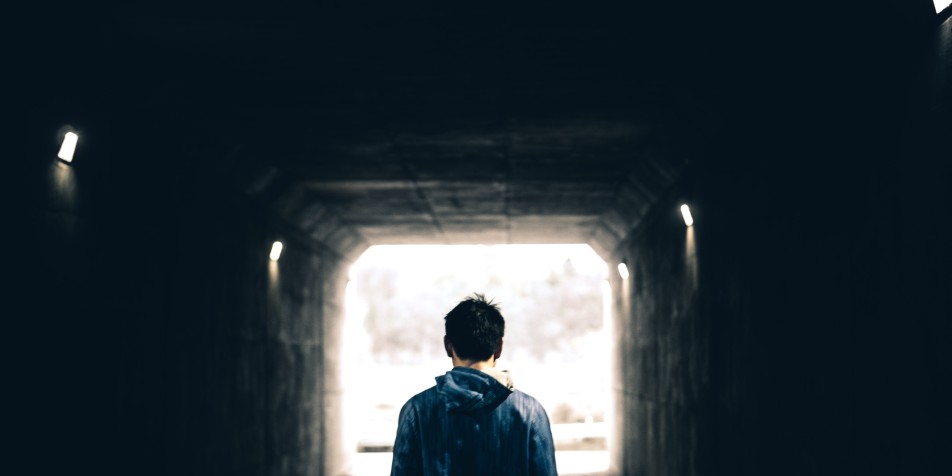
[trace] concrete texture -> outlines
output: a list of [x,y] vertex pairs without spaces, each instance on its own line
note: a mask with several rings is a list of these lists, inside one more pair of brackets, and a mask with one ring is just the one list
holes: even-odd
[[[614,467],[618,474],[948,474],[950,366],[948,211],[951,24],[938,25],[928,0],[841,7],[635,4],[626,8],[505,6],[420,8],[388,3],[373,7],[321,4],[255,8],[203,5],[167,12],[130,5],[83,6],[82,12],[44,12],[15,31],[24,47],[12,52],[12,133],[3,188],[12,286],[4,307],[9,339],[4,349],[11,384],[14,469],[53,474],[89,470],[102,474],[341,474],[347,468],[341,434],[340,338],[346,268],[368,245],[379,243],[447,243],[588,242],[613,265],[624,259],[633,273],[626,283],[614,276],[616,341]],[[81,133],[76,159],[70,166],[54,159],[60,135],[67,124]],[[687,231],[676,211],[682,201],[691,204],[697,224]],[[273,240],[285,241],[285,254],[276,266],[266,259]]]
[[[949,105],[949,24],[905,23],[892,18],[892,33],[867,42],[848,65],[831,66],[826,72],[850,88],[831,82],[804,84],[780,116],[746,103],[758,114],[736,122],[743,125],[712,144],[710,160],[693,164],[613,253],[613,261],[626,261],[633,272],[627,282],[614,275],[616,370],[617,452],[613,455],[619,474],[944,474],[951,469],[941,450],[951,444],[946,430],[952,415],[940,396],[948,392],[950,365],[943,341],[950,335],[947,304],[949,278],[940,277],[952,258],[944,242],[951,225],[939,217],[950,204],[948,155]],[[798,45],[807,59],[782,66],[793,71],[834,55],[821,46]],[[688,230],[677,213],[680,203],[690,203],[697,223]],[[830,117],[813,117],[807,137],[799,120],[812,108],[823,109]],[[892,98],[882,93],[898,85],[913,94]],[[918,57],[902,53],[914,44],[930,52]],[[865,18],[886,23],[879,11]],[[787,84],[781,79],[763,86]]]

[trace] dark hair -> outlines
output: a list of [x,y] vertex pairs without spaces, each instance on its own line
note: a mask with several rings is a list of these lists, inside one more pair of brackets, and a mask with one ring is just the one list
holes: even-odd
[[489,359],[500,346],[505,330],[505,322],[497,305],[485,299],[483,295],[477,293],[462,301],[445,316],[445,334],[459,358],[480,361]]

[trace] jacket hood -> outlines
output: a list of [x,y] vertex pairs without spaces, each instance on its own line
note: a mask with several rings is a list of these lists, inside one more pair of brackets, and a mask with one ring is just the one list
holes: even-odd
[[487,373],[477,370],[464,367],[455,367],[442,376],[436,377],[436,383],[437,390],[448,411],[453,412],[466,412],[489,411],[495,408],[507,398],[512,392],[512,381],[507,372],[499,371],[492,369]]

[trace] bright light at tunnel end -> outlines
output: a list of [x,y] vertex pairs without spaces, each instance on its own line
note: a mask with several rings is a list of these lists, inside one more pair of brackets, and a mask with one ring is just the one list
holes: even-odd
[[[593,301],[601,297],[602,309],[597,313],[593,305],[585,316],[590,329],[574,327],[579,316],[567,314],[564,318],[573,321],[571,343],[557,349],[540,343],[544,356],[533,354],[531,347],[516,344],[519,330],[515,329],[500,368],[515,372],[518,386],[540,400],[551,416],[554,409],[572,408],[561,421],[552,420],[552,437],[561,450],[555,452],[559,470],[567,474],[605,474],[611,464],[608,449],[614,445],[610,394],[612,390],[612,311],[614,304],[612,285],[626,286],[614,275],[614,266],[627,259],[623,254],[606,263],[588,244],[536,245],[372,245],[353,263],[345,291],[346,322],[341,333],[344,342],[340,359],[343,395],[340,407],[342,426],[341,447],[352,449],[348,455],[349,475],[362,476],[389,474],[392,453],[386,452],[395,437],[399,406],[419,391],[433,385],[433,376],[446,372],[447,362],[437,339],[428,351],[418,350],[403,361],[390,357],[374,359],[372,349],[388,327],[378,328],[381,322],[420,322],[418,310],[399,314],[389,306],[375,305],[376,318],[371,312],[371,304],[383,298],[385,287],[403,302],[446,300],[441,304],[428,302],[434,316],[455,306],[463,296],[474,291],[485,292],[519,320],[524,313],[539,308],[534,302],[552,294],[534,294],[541,290],[573,287]],[[433,289],[446,283],[455,292],[432,294]],[[381,287],[379,279],[385,276],[394,284]],[[526,328],[526,342],[532,342],[532,329]],[[380,392],[381,381],[387,381],[387,392]],[[601,292],[587,285],[601,283]],[[405,345],[390,342],[383,349]],[[404,350],[394,350],[391,355],[404,355]],[[564,276],[554,283],[552,276]]]
[[71,163],[73,159],[74,154],[78,139],[78,135],[73,132],[66,132],[59,150],[57,157],[67,163]]
[[282,252],[283,248],[283,244],[279,241],[275,241],[272,246],[270,253],[270,257],[271,261],[278,261]]
[[679,207],[684,220],[685,225],[689,227],[693,225],[694,221],[690,209],[687,204],[683,204]]
[[952,0],[933,0],[934,5],[936,13],[940,13],[951,5],[952,5]]
[[620,276],[624,280],[629,278],[629,272],[627,267],[626,264],[622,262],[618,264],[617,268]]

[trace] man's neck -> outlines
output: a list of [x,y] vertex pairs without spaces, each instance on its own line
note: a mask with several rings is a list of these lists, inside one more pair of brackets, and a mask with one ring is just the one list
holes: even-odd
[[473,369],[482,371],[494,368],[495,366],[495,360],[492,355],[488,360],[481,361],[453,358],[453,363],[454,367],[465,367]]

